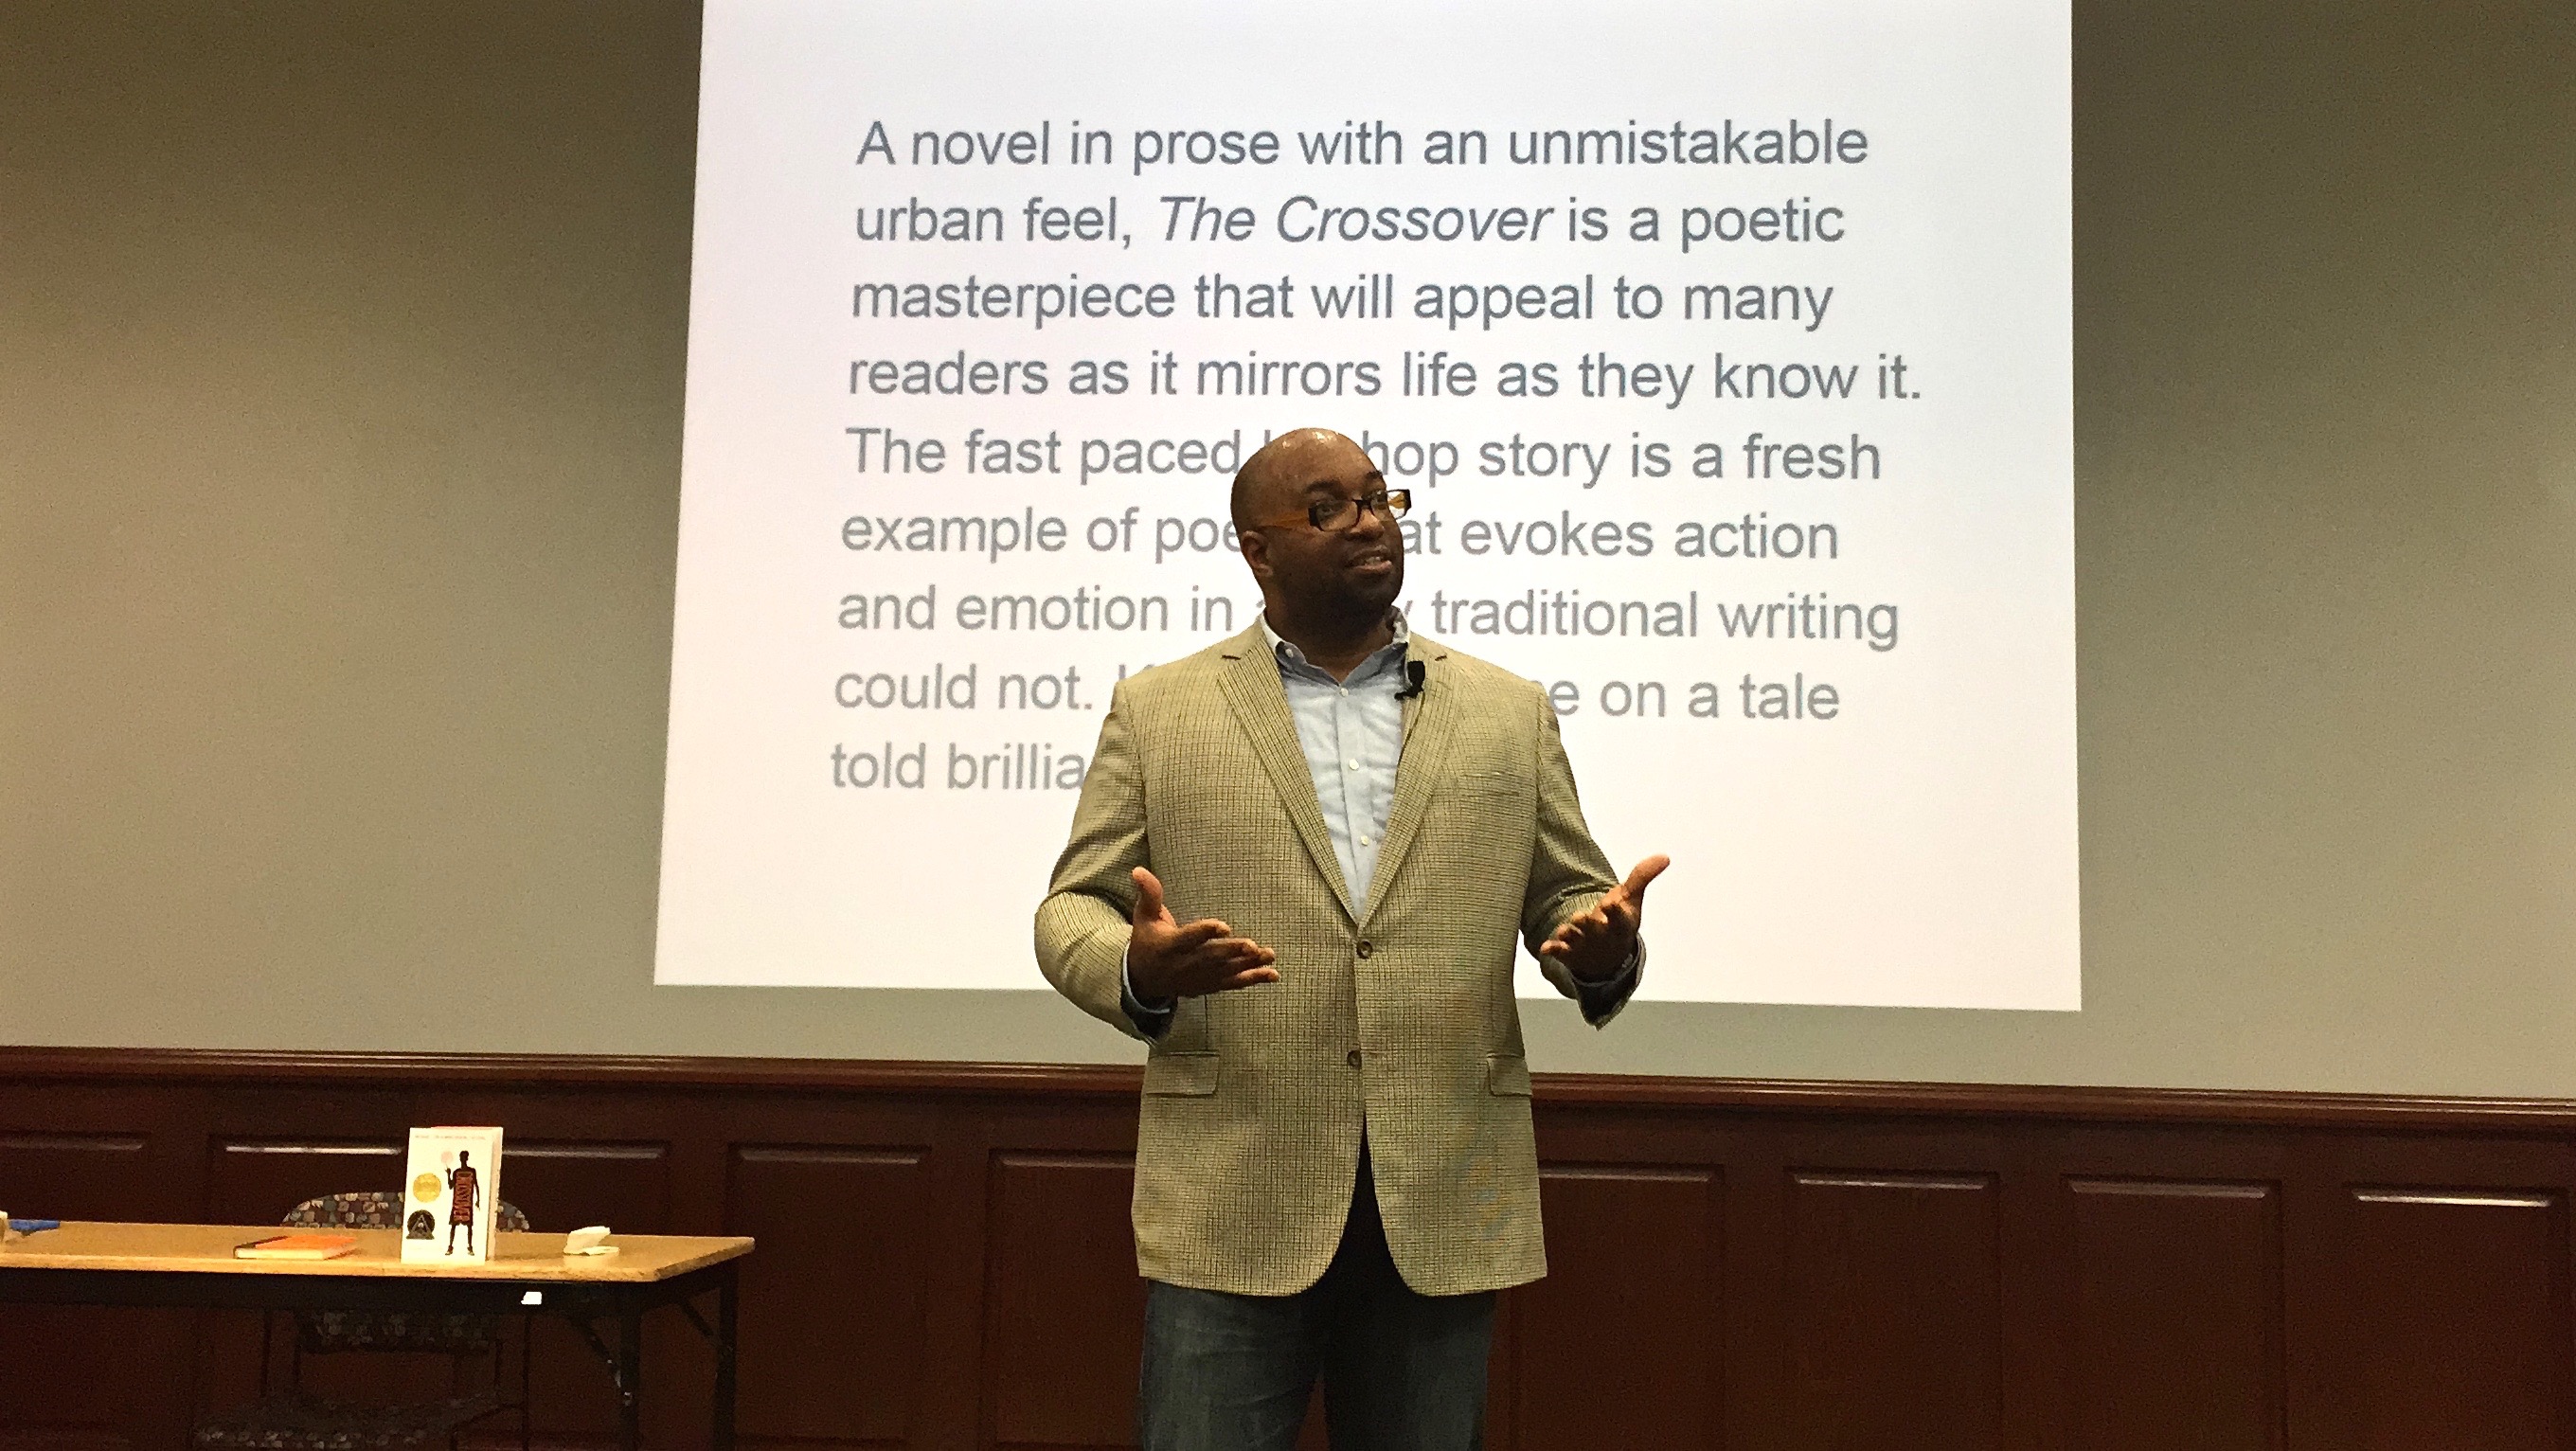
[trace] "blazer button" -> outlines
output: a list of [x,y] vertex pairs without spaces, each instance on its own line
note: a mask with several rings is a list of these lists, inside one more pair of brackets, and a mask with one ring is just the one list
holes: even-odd
[[1359,958],[1364,959],[1370,957],[1373,951],[1373,945],[1367,938],[1357,941],[1356,948],[1356,953]]
[[1347,1061],[1350,1067],[1357,1068],[1361,1067],[1363,1059],[1362,1050],[1354,1048],[1347,1053]]

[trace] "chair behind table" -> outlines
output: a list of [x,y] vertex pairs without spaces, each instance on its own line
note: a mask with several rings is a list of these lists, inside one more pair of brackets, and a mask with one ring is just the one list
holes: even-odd
[[[372,1351],[464,1354],[496,1349],[502,1333],[503,1319],[490,1315],[327,1311],[297,1314],[297,1345],[305,1354]],[[390,1190],[325,1195],[304,1201],[289,1211],[280,1222],[287,1227],[314,1230],[347,1229],[399,1229],[402,1218],[402,1195]],[[505,1201],[495,1207],[493,1227],[496,1232],[527,1232],[531,1226],[523,1211]]]
[[[293,1368],[285,1391],[271,1393],[267,1317],[263,1317],[260,1399],[255,1403],[199,1421],[190,1439],[198,1451],[406,1451],[444,1444],[453,1449],[462,1427],[508,1409],[518,1411],[520,1445],[530,1444],[528,1340],[522,1331],[518,1396],[505,1396],[502,1373],[505,1316],[397,1311],[320,1311],[296,1313]],[[451,1395],[441,1400],[392,1404],[363,1404],[334,1401],[304,1392],[303,1357],[368,1352],[451,1356]],[[369,1191],[321,1196],[299,1204],[280,1221],[286,1227],[308,1230],[400,1228],[403,1201],[398,1193]],[[495,1232],[526,1232],[530,1226],[524,1212],[505,1202],[495,1206]],[[469,1356],[489,1359],[482,1388],[466,1391],[459,1381]]]

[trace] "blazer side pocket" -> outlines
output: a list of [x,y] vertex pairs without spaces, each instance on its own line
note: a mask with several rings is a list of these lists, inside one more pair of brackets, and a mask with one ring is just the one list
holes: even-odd
[[1496,1053],[1487,1056],[1487,1079],[1489,1093],[1496,1096],[1530,1097],[1533,1091],[1525,1055]]
[[1213,1052],[1172,1052],[1149,1055],[1145,1068],[1143,1091],[1146,1095],[1175,1096],[1208,1096],[1216,1093],[1219,1055]]
[[1532,785],[1528,777],[1508,773],[1480,771],[1468,771],[1453,775],[1446,784],[1456,794],[1466,796],[1522,796],[1532,793]]

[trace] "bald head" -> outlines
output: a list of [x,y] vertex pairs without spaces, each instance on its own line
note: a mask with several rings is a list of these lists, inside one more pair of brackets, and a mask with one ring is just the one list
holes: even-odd
[[[1333,640],[1364,642],[1385,633],[1387,609],[1402,590],[1404,551],[1402,535],[1391,507],[1346,508],[1350,503],[1384,497],[1384,480],[1366,451],[1341,433],[1314,427],[1276,436],[1246,460],[1234,479],[1231,506],[1244,559],[1262,588],[1267,616],[1275,629],[1310,652]],[[1345,516],[1331,530],[1312,523],[1317,508]]]
[[1274,436],[1242,464],[1233,480],[1230,501],[1231,516],[1239,532],[1248,532],[1261,522],[1295,512],[1304,501],[1305,484],[1342,457],[1341,450],[1359,451],[1356,443],[1330,429],[1304,428]]

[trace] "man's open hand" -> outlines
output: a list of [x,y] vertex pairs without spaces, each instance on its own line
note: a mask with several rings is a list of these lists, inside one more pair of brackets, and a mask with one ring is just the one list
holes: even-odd
[[1598,982],[1615,977],[1633,956],[1640,931],[1643,899],[1647,886],[1671,864],[1668,856],[1657,854],[1640,861],[1624,881],[1600,899],[1591,911],[1565,921],[1537,951],[1560,961],[1580,980]]
[[1152,1003],[1276,982],[1275,952],[1253,941],[1233,934],[1226,922],[1207,918],[1184,925],[1177,923],[1165,905],[1161,884],[1149,870],[1139,866],[1131,873],[1138,890],[1127,957],[1127,974],[1132,991],[1139,1000]]

